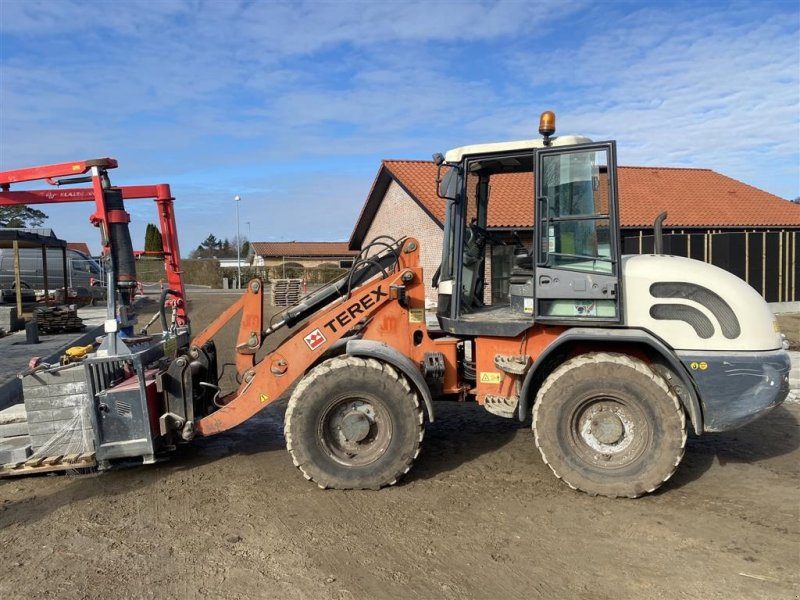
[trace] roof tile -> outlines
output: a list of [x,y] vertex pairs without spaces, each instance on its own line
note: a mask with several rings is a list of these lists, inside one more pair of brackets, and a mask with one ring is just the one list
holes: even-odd
[[[665,225],[669,227],[731,227],[800,226],[800,206],[769,193],[708,169],[653,167],[618,167],[620,219],[621,227],[646,227],[651,225],[658,214],[665,210],[669,212]],[[527,173],[503,174],[493,179],[492,194],[488,218],[490,227],[532,226],[533,179]],[[397,181],[423,205],[441,224],[444,220],[445,201],[437,197],[435,181],[437,168],[432,161],[387,160],[382,163]],[[530,204],[519,199],[531,198]]]
[[347,242],[303,242],[294,241],[290,242],[252,242],[251,246],[256,254],[262,256],[289,256],[298,258],[301,257],[324,257],[355,256],[357,252],[349,250]]

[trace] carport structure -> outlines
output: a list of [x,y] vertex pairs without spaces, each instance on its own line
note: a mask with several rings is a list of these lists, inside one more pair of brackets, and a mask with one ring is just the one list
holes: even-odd
[[67,274],[66,241],[50,236],[45,236],[15,229],[0,229],[0,248],[12,248],[14,256],[14,286],[16,293],[17,314],[22,315],[22,295],[19,248],[41,248],[45,302],[48,302],[49,294],[47,248],[60,248],[62,252],[62,266],[65,285],[67,281]]

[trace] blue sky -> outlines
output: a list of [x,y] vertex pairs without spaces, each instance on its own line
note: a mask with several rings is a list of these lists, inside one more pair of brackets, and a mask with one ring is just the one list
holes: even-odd
[[[155,0],[143,1],[0,0],[0,170],[109,155],[121,161],[111,180],[116,184],[170,183],[174,191],[182,252],[186,254],[211,232],[220,237],[236,237],[234,196],[239,193],[241,232],[252,240],[347,240],[382,158],[430,159],[431,154],[466,144],[536,137],[538,114],[547,108],[557,112],[559,133],[618,140],[619,164],[711,168],[788,199],[800,196],[800,5],[797,0],[748,2],[667,2],[552,0],[493,2],[266,2],[251,0]],[[99,249],[98,234],[88,223],[89,206],[44,206],[58,235]],[[135,245],[143,245],[145,224],[157,219],[151,202],[129,202]]]

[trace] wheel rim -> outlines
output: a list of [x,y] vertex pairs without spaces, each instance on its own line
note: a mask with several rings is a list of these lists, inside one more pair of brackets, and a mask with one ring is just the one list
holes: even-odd
[[352,397],[348,396],[335,399],[324,413],[319,423],[319,433],[318,438],[324,451],[336,461],[348,466],[362,466],[370,464],[379,459],[386,451],[392,436],[392,425],[390,415],[382,403],[371,397]]
[[652,433],[646,415],[638,404],[625,398],[610,396],[593,396],[581,400],[576,406],[569,421],[569,440],[579,458],[594,467],[606,470],[620,469],[635,463],[642,455],[650,444]]

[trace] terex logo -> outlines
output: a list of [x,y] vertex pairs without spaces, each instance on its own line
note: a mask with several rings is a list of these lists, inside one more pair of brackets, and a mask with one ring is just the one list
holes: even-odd
[[317,328],[304,337],[304,341],[310,350],[314,350],[326,342],[326,339],[319,329]]
[[389,296],[386,292],[382,290],[382,286],[379,286],[376,290],[372,290],[369,295],[355,302],[340,312],[332,319],[324,324],[324,327],[328,328],[331,332],[335,333],[342,327],[359,319],[355,315],[363,314],[365,310],[375,306],[380,299]]

